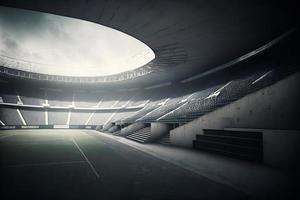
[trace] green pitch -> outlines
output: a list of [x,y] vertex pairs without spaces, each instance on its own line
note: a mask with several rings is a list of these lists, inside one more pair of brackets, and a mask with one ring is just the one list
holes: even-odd
[[2,199],[123,199],[201,199],[213,199],[217,198],[228,199],[240,199],[245,197],[245,195],[226,186],[214,182],[142,152],[109,138],[98,135],[96,131],[84,130],[65,130],[54,129],[50,130],[12,130],[0,131],[1,187],[1,191]]

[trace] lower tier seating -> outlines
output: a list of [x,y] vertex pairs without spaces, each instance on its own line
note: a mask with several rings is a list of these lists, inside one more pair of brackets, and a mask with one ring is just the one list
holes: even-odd
[[41,125],[45,124],[45,112],[42,110],[35,109],[31,108],[30,109],[22,108],[20,111],[24,119],[25,120],[27,125]]
[[48,111],[48,124],[51,125],[66,125],[68,120],[68,113],[70,112],[66,111]]
[[0,108],[0,120],[6,125],[23,125],[23,124],[20,117],[17,112],[17,109],[11,108]]
[[131,134],[126,136],[126,138],[142,143],[145,143],[151,140],[151,129],[150,127],[146,127],[141,129],[140,129],[136,131]]

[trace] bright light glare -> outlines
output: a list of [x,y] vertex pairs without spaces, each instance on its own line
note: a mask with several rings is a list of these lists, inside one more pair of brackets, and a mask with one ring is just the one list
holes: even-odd
[[0,7],[0,52],[1,56],[6,56],[25,63],[21,65],[25,71],[31,71],[45,74],[75,76],[99,76],[110,75],[139,68],[154,59],[154,52],[146,45],[140,41],[126,34],[111,28],[82,20],[50,14],[6,7]]

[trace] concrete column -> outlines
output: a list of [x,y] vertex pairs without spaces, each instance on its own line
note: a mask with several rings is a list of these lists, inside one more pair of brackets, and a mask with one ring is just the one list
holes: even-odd
[[152,140],[158,139],[159,138],[163,136],[164,135],[169,134],[170,128],[171,127],[167,124],[163,123],[151,123],[151,134]]

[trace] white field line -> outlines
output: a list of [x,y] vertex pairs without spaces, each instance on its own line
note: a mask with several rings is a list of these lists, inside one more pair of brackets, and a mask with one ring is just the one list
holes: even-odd
[[100,176],[92,164],[84,153],[75,140],[73,136],[72,135],[72,140],[75,145],[81,154],[89,165],[91,169],[97,178],[98,180],[100,177]]

